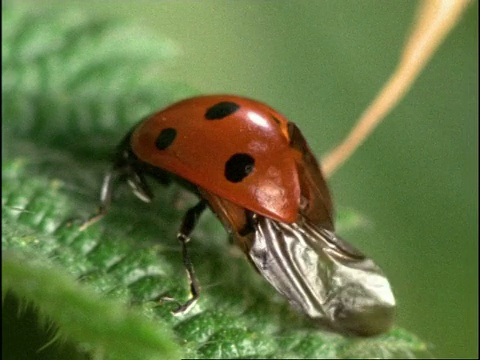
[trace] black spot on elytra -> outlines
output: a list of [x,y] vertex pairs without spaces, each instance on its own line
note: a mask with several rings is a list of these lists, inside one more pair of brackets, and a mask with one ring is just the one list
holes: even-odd
[[255,161],[253,157],[247,154],[243,153],[237,153],[232,155],[229,160],[225,164],[225,168],[224,175],[227,180],[231,182],[236,183],[241,181],[253,171],[255,165]]
[[155,142],[156,147],[160,150],[164,150],[170,146],[176,138],[177,132],[174,128],[164,128],[160,133]]
[[207,110],[205,114],[205,118],[208,120],[217,120],[222,119],[236,112],[240,107],[241,106],[233,102],[221,102],[214,105]]

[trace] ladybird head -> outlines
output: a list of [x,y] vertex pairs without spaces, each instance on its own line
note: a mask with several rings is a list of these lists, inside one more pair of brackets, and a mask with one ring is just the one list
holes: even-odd
[[114,169],[119,170],[129,167],[135,167],[135,164],[138,162],[136,157],[131,148],[130,140],[134,129],[133,127],[123,138],[116,148],[112,158],[113,166]]
[[[171,180],[171,176],[161,169],[152,166],[140,160],[136,155],[132,149],[131,142],[131,137],[137,126],[134,126],[124,137],[116,148],[116,149],[113,155],[113,172],[121,179],[125,180],[130,186],[134,194],[143,201],[150,202],[153,198],[153,194],[148,185],[145,179],[145,175],[151,176],[164,185],[169,184]],[[159,146],[169,142],[172,135],[167,133],[163,138],[164,139],[159,138]]]

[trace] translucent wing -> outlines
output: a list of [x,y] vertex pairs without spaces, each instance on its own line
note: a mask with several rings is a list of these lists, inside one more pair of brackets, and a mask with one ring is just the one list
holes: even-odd
[[302,216],[296,223],[287,224],[263,217],[256,217],[254,239],[248,255],[264,278],[278,291],[287,298],[293,307],[305,313],[319,324],[343,333],[367,336],[374,335],[388,330],[392,324],[395,307],[395,300],[389,282],[378,266],[372,261],[332,232],[318,227]]

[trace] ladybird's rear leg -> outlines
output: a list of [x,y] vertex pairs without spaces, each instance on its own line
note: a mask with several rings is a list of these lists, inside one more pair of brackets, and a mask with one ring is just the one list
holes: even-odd
[[200,288],[199,283],[195,275],[193,267],[188,251],[187,244],[190,239],[190,235],[198,221],[199,217],[206,207],[206,201],[201,200],[198,204],[188,210],[183,219],[177,238],[180,242],[182,246],[182,254],[183,262],[190,284],[190,299],[172,312],[175,315],[179,315],[187,313],[195,304],[198,301],[200,293]]

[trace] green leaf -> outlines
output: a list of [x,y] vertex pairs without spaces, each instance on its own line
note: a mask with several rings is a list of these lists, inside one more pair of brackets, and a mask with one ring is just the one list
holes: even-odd
[[[135,199],[122,188],[115,199],[110,214],[101,222],[81,233],[77,225],[89,216],[96,205],[98,189],[111,152],[128,129],[144,116],[175,100],[196,93],[188,86],[161,81],[166,62],[174,61],[175,46],[168,41],[156,38],[143,28],[109,20],[93,19],[75,11],[69,13],[28,11],[12,6],[5,6],[3,16],[2,70],[4,77],[2,86],[4,145],[3,150],[2,204],[3,294],[11,293],[34,308],[58,329],[58,337],[99,358],[154,359],[177,358],[182,353],[186,357],[285,358],[323,357],[328,358],[412,357],[427,354],[427,345],[401,328],[372,339],[356,339],[318,330],[301,316],[290,309],[287,303],[255,273],[238,249],[227,243],[225,233],[212,214],[203,216],[189,248],[202,286],[202,298],[190,314],[178,318],[170,314],[176,303],[158,302],[165,295],[184,301],[188,295],[188,288],[175,235],[185,210],[194,203],[192,197],[176,187],[158,189],[154,203],[148,206]],[[343,225],[348,229],[356,225],[362,217],[345,211]]]
[[173,335],[163,328],[141,316],[138,312],[129,311],[121,302],[104,299],[97,293],[81,286],[69,276],[66,276],[61,268],[45,267],[43,259],[38,259],[32,253],[26,259],[17,253],[7,251],[2,258],[3,291],[11,289],[19,296],[25,299],[32,299],[42,314],[54,320],[59,329],[59,336],[64,336],[94,347],[93,352],[109,354],[114,359],[157,359],[160,355],[165,359],[178,358],[180,352],[178,346],[172,341]]

